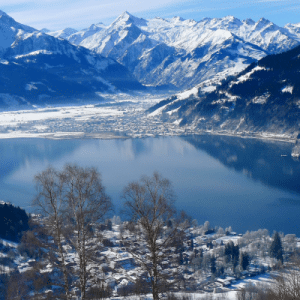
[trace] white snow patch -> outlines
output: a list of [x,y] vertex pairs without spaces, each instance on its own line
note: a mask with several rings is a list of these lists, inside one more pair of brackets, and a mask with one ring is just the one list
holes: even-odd
[[282,89],[283,94],[284,93],[288,93],[292,94],[293,92],[294,87],[292,86],[286,86],[286,87]]
[[166,108],[168,104],[165,105],[159,108],[152,112],[153,113],[148,114],[148,117],[153,117],[161,114],[165,108]]
[[256,98],[253,98],[252,102],[256,104],[264,104],[266,103],[268,98],[269,98],[270,94],[267,93],[267,94],[255,97]]
[[170,116],[175,113],[181,108],[179,107],[175,109],[167,112],[168,115]]
[[175,121],[172,123],[178,126],[182,120],[182,117],[181,119]]
[[198,92],[198,88],[196,87],[195,87],[191,89],[183,92],[176,95],[178,100],[182,100],[187,98],[191,96],[192,95],[197,96]]
[[83,120],[88,119],[94,116],[119,116],[123,115],[123,111],[121,111],[115,108],[105,107],[96,107],[93,105],[86,105],[81,107],[73,106],[68,107],[48,108],[42,108],[34,110],[25,110],[4,112],[0,113],[0,126],[11,126],[32,121],[49,120],[55,120],[53,119],[61,120],[66,118],[70,119]]
[[266,70],[265,68],[260,66],[257,66],[254,68],[249,72],[241,76],[236,80],[238,81],[233,82],[230,87],[235,84],[237,84],[241,82],[245,81],[249,79],[251,75],[258,71],[262,70]]
[[201,90],[206,93],[208,93],[212,92],[216,90],[216,86],[206,86],[208,87],[203,87]]
[[21,55],[17,55],[15,58],[17,59],[30,56],[35,56],[40,54],[44,54],[49,55],[55,54],[56,53],[46,50],[36,50],[38,51],[34,51],[26,54]]

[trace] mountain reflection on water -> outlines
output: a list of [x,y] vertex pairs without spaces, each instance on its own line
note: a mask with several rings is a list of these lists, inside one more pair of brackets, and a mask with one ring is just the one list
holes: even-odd
[[220,161],[223,165],[236,171],[241,172],[251,179],[260,181],[260,182],[269,186],[293,192],[300,193],[300,162],[291,156],[292,149],[294,145],[290,143],[283,142],[253,139],[245,139],[237,137],[222,136],[206,135],[201,136],[195,136],[183,137],[183,139],[197,148],[204,151],[214,158]]
[[209,220],[212,225],[226,227],[231,225],[235,231],[242,232],[264,228],[300,235],[299,219],[300,211],[300,163],[290,156],[292,145],[288,143],[274,142],[233,137],[205,135],[201,136],[144,138],[140,139],[114,139],[108,140],[86,139],[53,140],[41,139],[16,139],[0,140],[0,200],[9,201],[31,211],[30,204],[36,193],[33,179],[36,174],[44,170],[50,165],[60,170],[66,163],[75,163],[84,167],[95,167],[100,171],[104,185],[115,206],[115,214],[119,214],[122,206],[122,190],[129,182],[137,180],[144,174],[150,176],[156,170],[172,182],[177,198],[176,205],[179,209],[183,209],[200,223]]
[[26,164],[33,164],[39,161],[43,161],[48,164],[50,164],[62,157],[73,152],[78,146],[78,141],[74,140],[64,140],[56,141],[45,139],[31,139],[21,138],[19,139],[0,139],[0,179],[4,178]]

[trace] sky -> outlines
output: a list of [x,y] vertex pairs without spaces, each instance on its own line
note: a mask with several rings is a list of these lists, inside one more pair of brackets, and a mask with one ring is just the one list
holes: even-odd
[[168,18],[179,16],[185,19],[193,19],[197,21],[207,17],[214,18],[219,18],[232,15],[242,20],[244,19],[251,18],[256,21],[263,17],[271,21],[280,26],[283,26],[288,23],[300,23],[300,0],[294,0],[202,0],[153,0],[149,1],[133,0],[55,0],[0,0],[0,10],[5,12],[19,22],[33,27],[39,29],[46,28],[52,30],[57,30],[69,27],[79,30],[88,27],[92,24],[102,22],[107,25],[114,21],[121,14],[126,11],[138,17],[148,19],[157,17]]

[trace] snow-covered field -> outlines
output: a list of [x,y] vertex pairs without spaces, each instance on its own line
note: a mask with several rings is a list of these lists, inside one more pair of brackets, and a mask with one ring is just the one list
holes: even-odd
[[115,95],[109,94],[107,95],[100,95],[106,100],[95,104],[88,104],[63,106],[57,107],[49,106],[45,108],[39,108],[24,110],[0,111],[0,138],[42,137],[51,138],[82,138],[86,137],[95,138],[108,138],[141,137],[160,135],[181,134],[183,130],[174,124],[167,124],[163,123],[157,118],[148,118],[144,111],[169,95],[136,94],[136,95],[121,94]]
[[[170,97],[172,94],[160,94],[140,93],[130,94],[121,93],[117,94],[112,94],[100,95],[105,100],[94,103],[82,100],[81,104],[56,106],[38,107],[30,109],[13,109],[4,111],[0,111],[0,139],[15,138],[46,138],[53,139],[88,138],[110,139],[121,138],[138,138],[160,136],[202,134],[205,132],[209,134],[226,135],[238,135],[244,137],[267,139],[294,142],[288,135],[267,133],[254,134],[250,132],[236,132],[221,130],[210,130],[204,131],[198,128],[194,123],[183,126],[179,126],[181,119],[167,121],[162,119],[162,112],[160,108],[150,113],[146,113],[148,109],[157,103]],[[178,99],[187,94],[194,94],[196,90],[192,89],[177,94]]]

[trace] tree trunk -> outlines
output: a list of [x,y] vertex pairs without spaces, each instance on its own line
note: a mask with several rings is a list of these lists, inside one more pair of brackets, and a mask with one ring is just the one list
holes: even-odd
[[58,223],[57,216],[55,221],[56,225],[56,233],[58,241],[59,252],[61,260],[63,276],[64,276],[64,285],[66,298],[67,300],[71,299],[70,294],[68,280],[68,275],[65,262],[63,249],[62,247],[61,236]]

